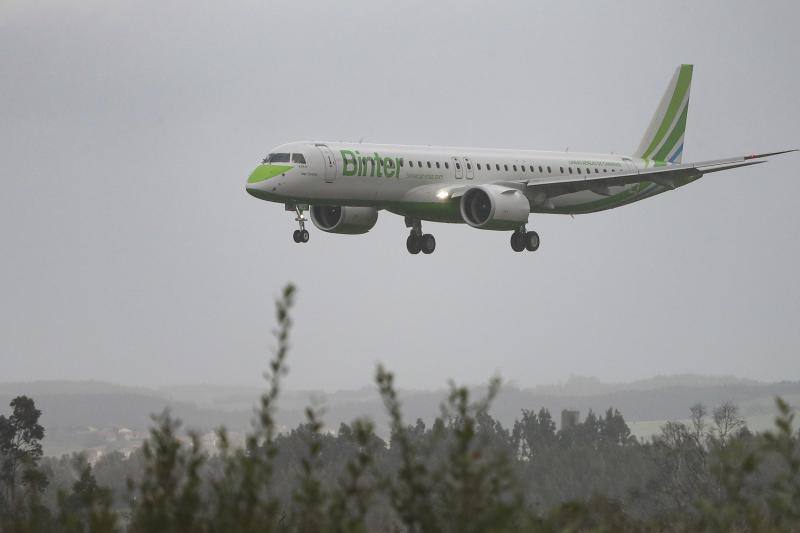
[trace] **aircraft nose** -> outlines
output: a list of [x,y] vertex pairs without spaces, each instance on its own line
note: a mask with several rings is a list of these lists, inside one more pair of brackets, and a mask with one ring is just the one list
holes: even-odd
[[289,165],[263,164],[255,168],[247,179],[247,186],[249,187],[253,185],[258,184],[284,174],[293,167]]
[[275,200],[279,198],[281,194],[276,190],[281,186],[282,178],[292,167],[291,165],[282,165],[265,163],[258,166],[252,171],[247,180],[246,185],[246,191],[251,195],[261,199]]

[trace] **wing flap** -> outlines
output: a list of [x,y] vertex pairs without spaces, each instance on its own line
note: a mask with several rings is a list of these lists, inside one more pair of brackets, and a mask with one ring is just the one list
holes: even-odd
[[718,166],[703,169],[702,173],[704,174],[716,172],[730,169],[761,164],[768,161],[747,161],[743,162]]

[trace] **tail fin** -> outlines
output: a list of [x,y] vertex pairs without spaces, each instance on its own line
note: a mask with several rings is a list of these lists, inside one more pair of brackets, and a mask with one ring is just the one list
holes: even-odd
[[677,68],[668,87],[661,100],[659,105],[637,150],[633,155],[640,158],[680,163],[682,158],[684,139],[693,69],[693,65],[684,64]]

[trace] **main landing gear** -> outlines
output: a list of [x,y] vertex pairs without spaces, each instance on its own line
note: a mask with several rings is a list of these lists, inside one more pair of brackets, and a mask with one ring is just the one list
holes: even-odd
[[425,254],[431,254],[435,250],[436,244],[435,237],[431,234],[422,234],[421,221],[406,218],[406,226],[412,228],[406,242],[408,252],[412,254],[417,254],[421,252]]
[[303,214],[303,209],[300,205],[295,205],[294,209],[297,215],[295,219],[299,224],[300,229],[293,231],[293,238],[295,243],[307,243],[310,237],[309,233],[305,228],[305,223],[307,220]]
[[523,226],[512,233],[510,240],[511,247],[516,252],[521,252],[524,250],[535,251],[539,248],[540,240],[538,233],[534,231],[526,231],[526,228]]

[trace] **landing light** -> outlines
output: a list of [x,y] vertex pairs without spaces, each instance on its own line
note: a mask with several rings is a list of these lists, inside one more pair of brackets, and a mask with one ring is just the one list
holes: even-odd
[[443,200],[444,200],[448,199],[449,195],[449,193],[448,192],[444,190],[440,190],[436,195],[438,199]]

